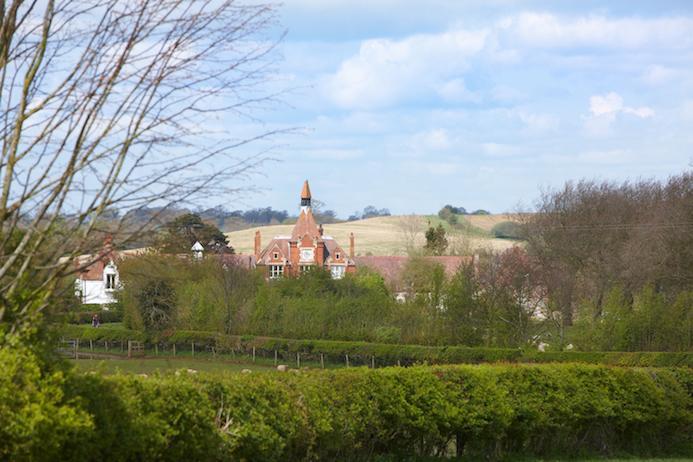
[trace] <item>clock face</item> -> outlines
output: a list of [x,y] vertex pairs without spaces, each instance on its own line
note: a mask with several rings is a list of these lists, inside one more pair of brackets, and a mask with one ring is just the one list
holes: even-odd
[[300,259],[303,261],[309,261],[313,260],[314,256],[314,251],[311,247],[306,249],[301,249],[300,254]]

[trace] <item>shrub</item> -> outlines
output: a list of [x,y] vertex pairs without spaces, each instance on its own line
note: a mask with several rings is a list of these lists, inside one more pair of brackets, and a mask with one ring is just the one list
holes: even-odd
[[495,237],[503,239],[524,239],[524,236],[522,226],[518,223],[510,221],[503,221],[493,226],[491,232]]
[[26,351],[2,347],[0,351],[0,437],[0,460],[19,460],[46,461],[59,460],[70,453],[70,449],[88,441],[93,435],[93,423],[90,415],[75,405],[74,400],[66,397],[64,391],[64,375],[60,371],[41,373],[40,359]]
[[[690,370],[647,370],[584,365],[509,366],[511,365],[367,369],[363,368],[295,374],[171,375],[156,377],[76,377],[70,391],[82,397],[85,407],[93,414],[98,443],[89,448],[93,457],[107,455],[108,459],[215,460],[366,460],[380,454],[399,458],[445,454],[451,443],[457,443],[458,450],[470,459],[498,458],[513,454],[531,456],[599,455],[625,451],[637,455],[692,454],[690,427],[693,422],[692,403],[687,387],[693,376]],[[104,397],[110,401],[101,409],[99,404]]]

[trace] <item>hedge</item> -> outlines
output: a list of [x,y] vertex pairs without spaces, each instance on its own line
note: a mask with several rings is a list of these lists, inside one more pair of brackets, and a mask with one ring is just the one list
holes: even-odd
[[119,342],[130,340],[146,341],[147,337],[144,332],[126,329],[103,327],[95,328],[91,326],[77,325],[66,325],[59,328],[58,335],[65,339],[72,339],[100,341]]
[[[347,341],[285,339],[266,337],[225,335],[214,332],[192,331],[177,331],[168,335],[156,339],[157,342],[171,344],[175,343],[182,344],[194,342],[200,346],[213,346],[219,350],[230,349],[248,351],[254,347],[258,350],[292,353],[321,354],[342,357],[348,355],[353,358],[367,358],[376,357],[380,363],[409,365],[414,363],[447,364],[498,362],[526,362],[535,363],[558,362],[572,362],[626,366],[655,367],[693,366],[693,352],[540,352],[532,350],[454,346],[433,346],[390,344]],[[66,338],[78,338],[82,340],[145,340],[145,335],[140,331],[108,329],[113,332],[114,338],[108,338],[107,329],[96,329],[85,326],[68,326],[61,331],[61,335]]]
[[95,310],[93,311],[84,311],[61,313],[57,315],[58,319],[69,324],[91,324],[94,314],[98,315],[99,321],[102,323],[119,322],[123,321],[123,311],[107,310]]
[[[546,365],[481,365],[370,369],[362,368],[327,371],[302,371],[296,374],[277,372],[215,375],[180,373],[146,377],[128,376],[71,375],[65,385],[65,397],[53,406],[71,403],[77,415],[86,413],[91,417],[78,434],[60,440],[62,460],[235,460],[274,461],[325,460],[370,460],[386,455],[397,461],[410,456],[444,456],[460,454],[470,460],[497,459],[507,456],[537,457],[615,455],[659,456],[673,454],[693,457],[693,400],[688,387],[693,381],[691,369],[641,369],[571,364]],[[22,448],[10,439],[0,440],[0,453],[14,460],[12,448]],[[0,420],[3,412],[7,391],[0,389]],[[12,377],[0,382],[3,387],[12,387]],[[60,433],[45,436],[56,439]]]

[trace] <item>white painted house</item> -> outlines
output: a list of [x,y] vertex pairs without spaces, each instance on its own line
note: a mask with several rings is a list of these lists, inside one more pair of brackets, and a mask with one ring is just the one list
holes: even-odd
[[116,301],[115,292],[120,285],[120,280],[118,270],[116,264],[118,257],[117,253],[113,250],[111,240],[107,239],[104,246],[104,250],[98,255],[86,255],[77,259],[76,263],[78,267],[84,266],[86,264],[93,261],[94,262],[81,269],[75,282],[75,295],[79,297],[83,304],[93,304],[106,305]]

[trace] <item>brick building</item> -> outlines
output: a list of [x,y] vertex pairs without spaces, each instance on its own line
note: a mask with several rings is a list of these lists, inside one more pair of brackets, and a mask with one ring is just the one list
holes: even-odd
[[275,236],[263,250],[261,244],[261,235],[259,229],[255,235],[254,250],[257,267],[265,269],[267,277],[271,279],[287,276],[296,276],[305,271],[309,271],[314,268],[323,268],[329,271],[334,279],[338,279],[356,270],[354,259],[354,235],[350,235],[349,254],[330,236],[324,234],[322,226],[317,224],[311,208],[311,193],[307,179],[301,193],[301,210],[297,221],[290,236]]

